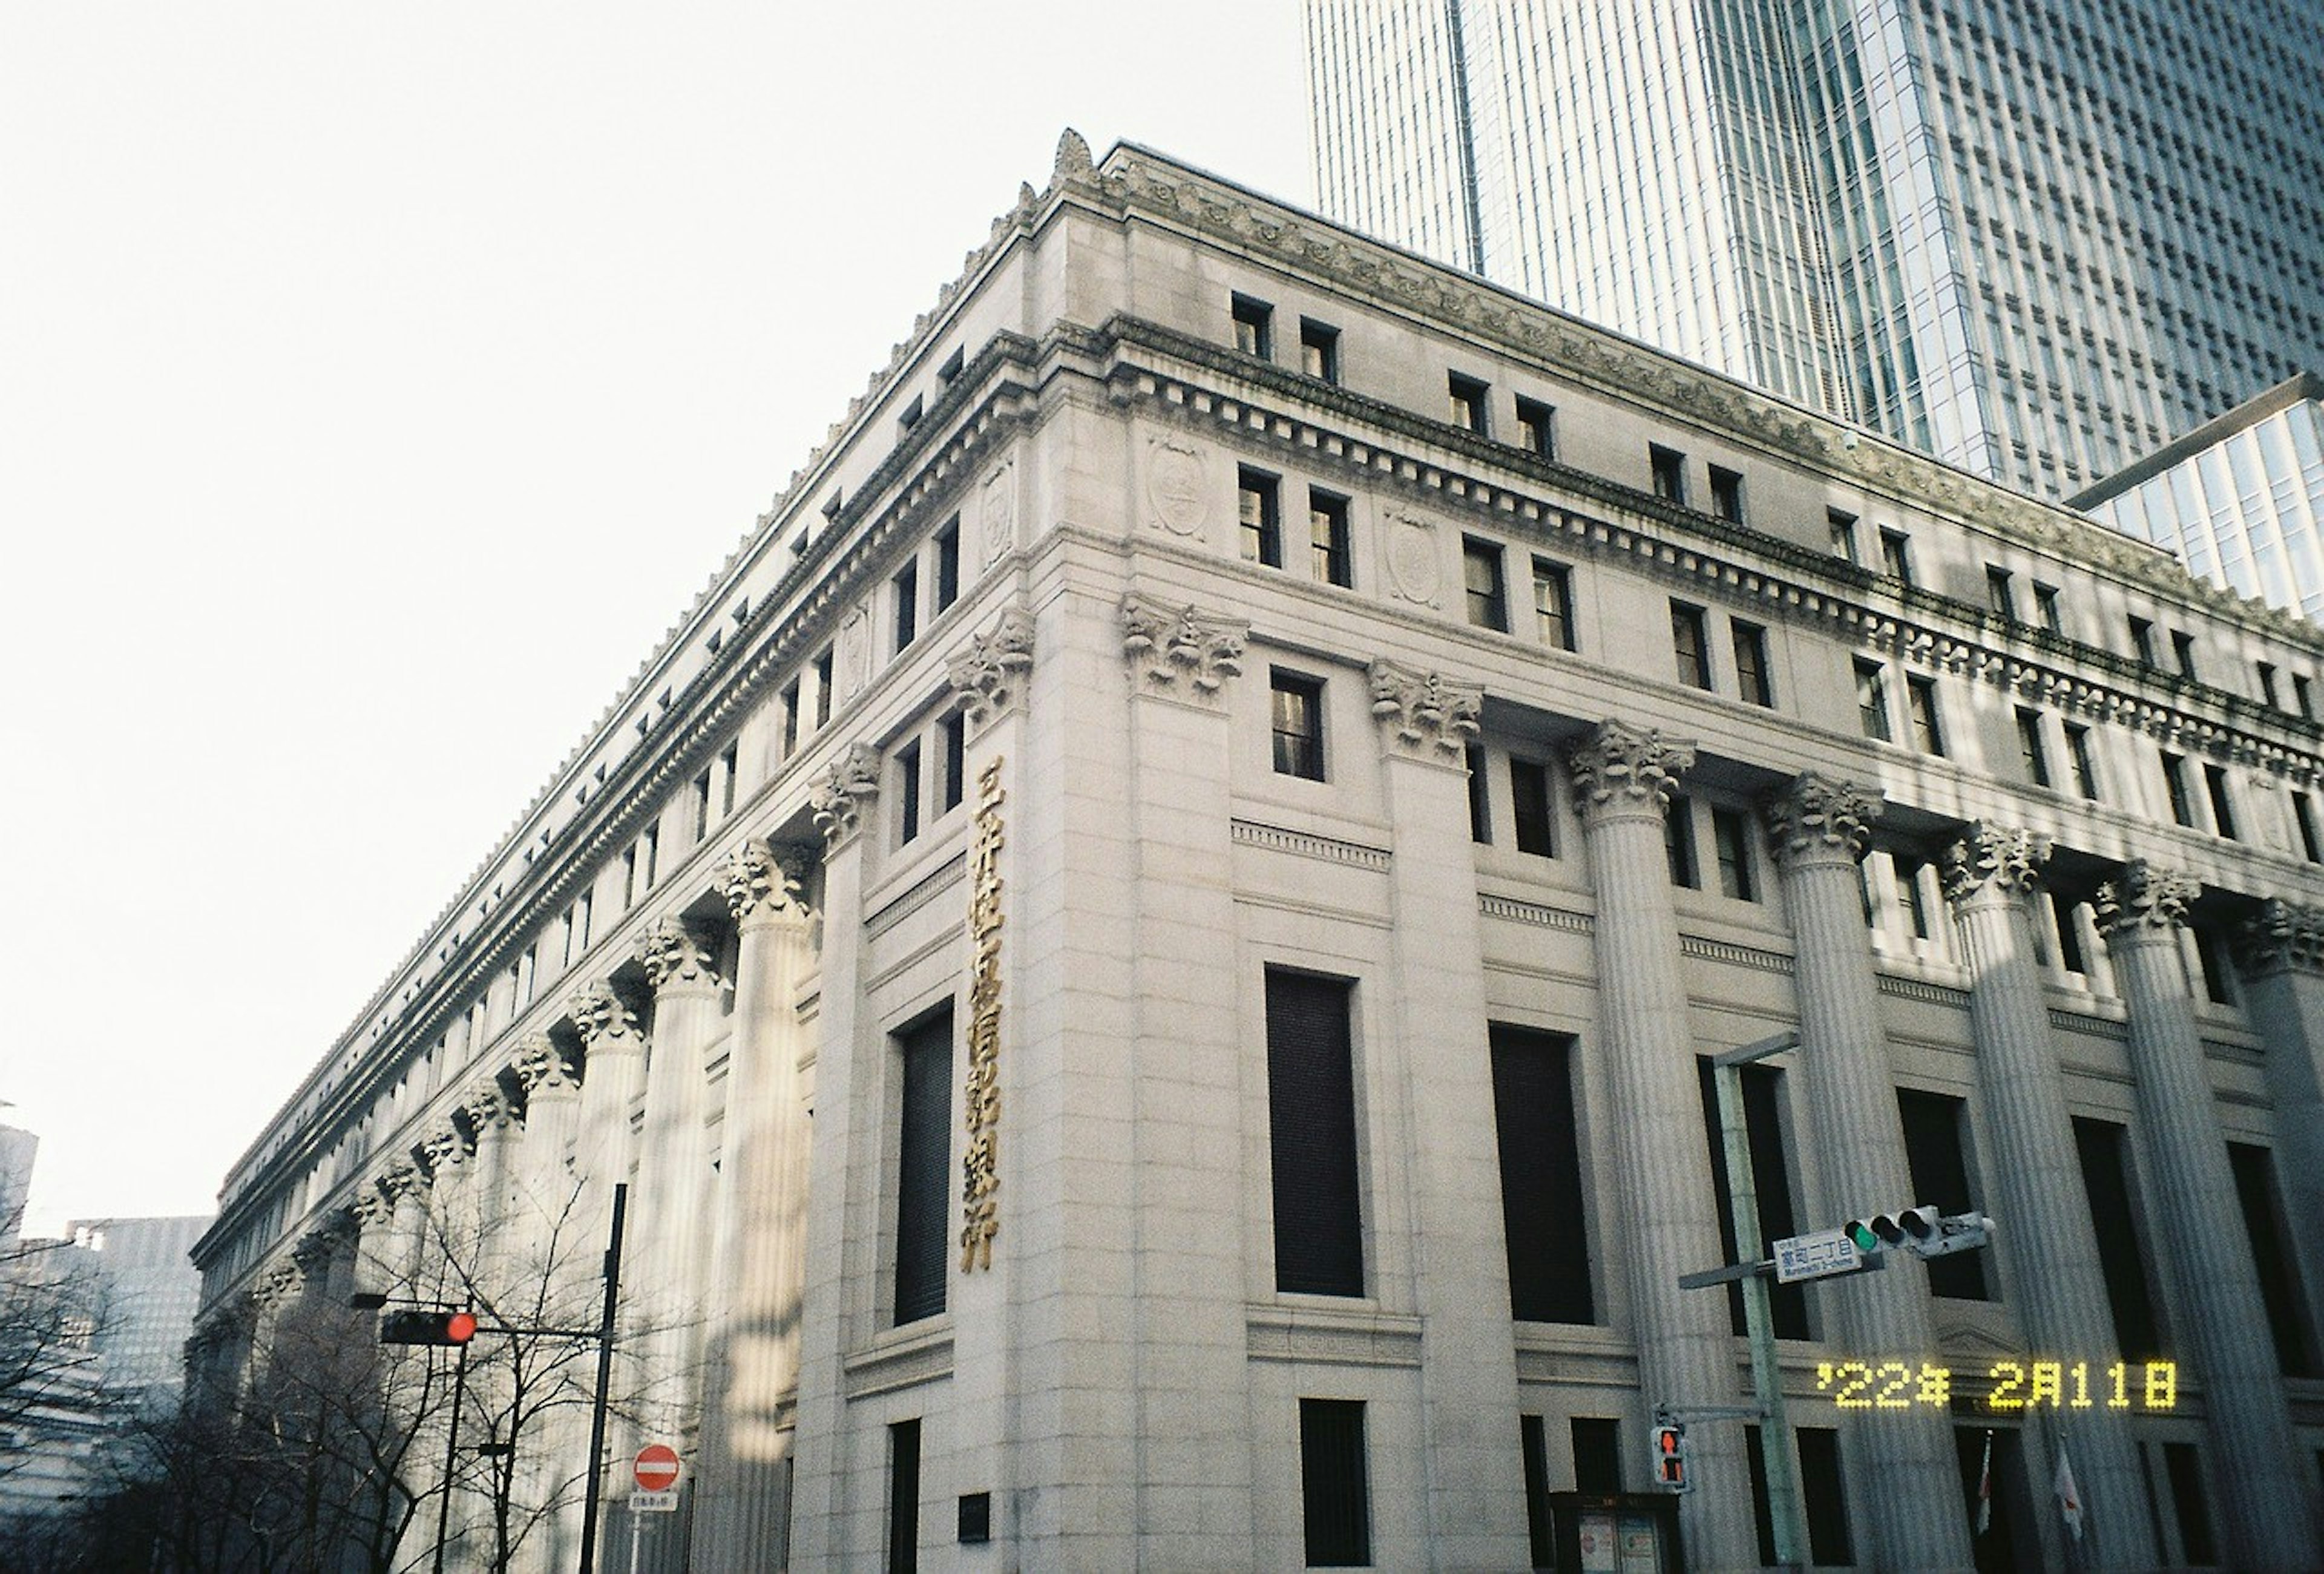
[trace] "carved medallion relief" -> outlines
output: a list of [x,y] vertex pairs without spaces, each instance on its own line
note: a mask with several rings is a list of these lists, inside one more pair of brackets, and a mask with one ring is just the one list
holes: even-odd
[[1383,522],[1383,552],[1390,591],[1397,598],[1417,604],[1434,607],[1437,604],[1442,572],[1437,528],[1434,521],[1401,511],[1386,513]]
[[1167,438],[1157,437],[1148,440],[1147,491],[1155,524],[1178,537],[1194,537],[1202,533],[1208,522],[1211,506],[1209,489],[1200,452],[1192,446]]
[[988,476],[982,488],[980,514],[983,566],[990,568],[1015,545],[1016,527],[1016,481],[1013,460],[1003,463]]

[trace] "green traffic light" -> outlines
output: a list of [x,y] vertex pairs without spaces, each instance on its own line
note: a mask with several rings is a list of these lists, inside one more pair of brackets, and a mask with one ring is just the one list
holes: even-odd
[[1873,1252],[1880,1249],[1882,1242],[1868,1224],[1860,1220],[1850,1220],[1846,1229],[1847,1236],[1861,1252]]

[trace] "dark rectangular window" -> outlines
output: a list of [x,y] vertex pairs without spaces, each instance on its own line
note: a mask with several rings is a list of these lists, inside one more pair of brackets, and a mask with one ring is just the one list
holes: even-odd
[[721,753],[719,764],[719,774],[722,786],[719,813],[722,817],[732,814],[736,799],[738,785],[739,744],[731,744]]
[[2195,640],[2191,633],[2181,631],[2173,631],[2171,635],[2174,660],[2181,676],[2190,680],[2197,678],[2194,653]]
[[1235,347],[1240,351],[1265,359],[1272,359],[1272,307],[1268,304],[1238,293],[1232,297],[1231,310]]
[[1463,538],[1463,567],[1468,618],[1472,625],[1499,631],[1508,631],[1508,626],[1502,551],[1498,544],[1471,538]]
[[1520,1440],[1525,1487],[1530,1567],[1537,1569],[1556,1568],[1556,1558],[1544,1417],[1538,1414],[1520,1415]]
[[1465,750],[1469,814],[1472,842],[1487,845],[1491,842],[1489,807],[1486,781],[1486,755],[1481,748],[1472,745]]
[[2263,701],[2272,708],[2281,708],[2276,668],[2272,663],[2259,662],[2255,667]]
[[1571,651],[1576,649],[1570,569],[1564,566],[1536,557],[1532,561],[1537,635],[1547,648]]
[[1669,798],[1665,819],[1666,855],[1673,884],[1688,888],[1699,888],[1700,883],[1696,859],[1691,800],[1684,795],[1674,794]]
[[[2121,1354],[2126,1360],[2142,1361],[2161,1356],[2154,1310],[2136,1231],[2125,1153],[2126,1131],[2120,1124],[2077,1116],[2071,1119],[2078,1157],[2087,1193],[2109,1305]],[[2059,1220],[2060,1228],[2072,1228],[2072,1221]]]
[[899,843],[908,843],[916,839],[920,831],[922,750],[919,741],[916,740],[898,750],[896,765],[899,791]]
[[2282,1372],[2288,1376],[2307,1377],[2317,1374],[2316,1354],[2309,1331],[2310,1323],[2293,1263],[2292,1238],[2285,1220],[2269,1149],[2254,1145],[2232,1142],[2227,1145],[2232,1172],[2254,1256],[2262,1299]]
[[1929,907],[1923,888],[1925,861],[1916,859],[1899,857],[1895,861],[1895,871],[1900,895],[1904,904],[1911,931],[1914,937],[1923,940],[1932,939],[1933,934]]
[[1738,524],[1745,521],[1744,477],[1738,473],[1712,465],[1708,471],[1713,512],[1720,519]]
[[798,681],[795,680],[783,688],[781,699],[783,711],[781,739],[781,758],[787,761],[796,751],[799,732],[801,686]]
[[1489,384],[1457,373],[1448,374],[1448,418],[1452,423],[1481,436],[1489,432]]
[[1361,1567],[1372,1563],[1363,1402],[1302,1397],[1299,1403],[1305,1567]]
[[1301,369],[1305,375],[1336,385],[1340,381],[1340,332],[1337,328],[1303,317],[1300,324]]
[[1836,509],[1827,509],[1827,519],[1831,552],[1852,565],[1861,562],[1858,534],[1858,520],[1856,516]]
[[921,1423],[918,1418],[894,1422],[889,1426],[890,1478],[886,1569],[887,1574],[917,1574],[919,1507]]
[[2019,706],[2015,712],[2015,723],[2023,763],[2028,778],[2035,785],[2048,788],[2052,784],[2041,712]]
[[1733,900],[1757,901],[1756,880],[1750,849],[1749,821],[1744,811],[1715,806],[1710,811],[1721,892]]
[[1768,659],[1766,628],[1739,619],[1730,620],[1738,695],[1747,703],[1770,708],[1775,704]]
[[2128,619],[2128,627],[2134,653],[2143,664],[2152,667],[2158,665],[2153,636],[2154,631],[2152,620],[2133,616]]
[[1576,1119],[1571,1038],[1497,1024],[1489,1031],[1495,1112],[1512,1315],[1523,1321],[1585,1324],[1594,1321],[1594,1298]]
[[1937,707],[1935,683],[1932,678],[1908,676],[1906,681],[1908,713],[1912,729],[1914,746],[1923,753],[1941,757],[1946,752]]
[[1989,566],[1986,571],[1988,610],[2006,621],[2015,621],[2016,618],[2011,571]]
[[654,886],[658,877],[659,848],[659,825],[650,825],[645,831],[641,840],[642,881],[644,889],[650,890]]
[[1271,672],[1271,719],[1274,769],[1277,773],[1319,781],[1325,779],[1322,724],[1322,681],[1276,670]]
[[2295,709],[2302,718],[2315,720],[2312,689],[2310,679],[2306,675],[2295,674],[2291,677]]
[[2226,936],[2217,928],[2202,919],[2196,919],[2188,926],[2193,941],[2208,999],[2218,1005],[2232,1006],[2236,1001],[2229,980],[2231,971]]
[[953,1014],[948,1004],[896,1037],[900,1061],[900,1115],[898,1130],[894,1322],[899,1326],[939,1314],[945,1310],[950,1238],[947,1222],[951,1170],[949,1144],[952,1117]]
[[712,787],[712,773],[706,770],[694,779],[691,788],[693,814],[692,841],[698,842],[706,837],[711,822]]
[[2161,751],[2161,758],[2168,800],[2174,821],[2181,826],[2191,827],[2196,824],[2183,757],[2168,751]]
[[[1754,1063],[1741,1067],[1746,1135],[1757,1200],[1758,1222],[1763,1244],[1796,1234],[1782,1114],[1782,1073],[1775,1068]],[[1738,1248],[1731,1215],[1712,1068],[1706,1056],[1698,1060],[1701,1092],[1725,1262],[1734,1262]],[[1809,1335],[1803,1288],[1795,1284],[1770,1285],[1770,1303],[1775,1332],[1778,1338],[1803,1339]],[[1746,1331],[1740,1285],[1728,1287],[1733,1333]]]
[[2216,833],[2228,839],[2236,839],[2237,830],[2230,802],[2227,775],[2225,768],[2206,762],[2202,769]]
[[1275,476],[1246,467],[1239,471],[1239,508],[1241,557],[1244,560],[1278,568],[1283,566],[1281,542],[1279,483]]
[[2036,582],[2033,586],[2038,618],[2043,629],[2053,634],[2062,634],[2060,593],[2058,587]]
[[1649,455],[1652,488],[1655,496],[1669,502],[1683,505],[1686,501],[1686,458],[1683,453],[1657,445],[1649,445]]
[[1553,407],[1521,395],[1515,401],[1519,445],[1544,460],[1554,460],[1555,455],[1554,410]]
[[964,368],[964,349],[955,348],[946,356],[939,366],[936,374],[939,387],[948,387],[960,377]]
[[2303,854],[2310,863],[2324,862],[2324,842],[2320,842],[2317,818],[2313,799],[2305,792],[2293,791],[2291,795],[2291,802]]
[[941,809],[946,811],[958,806],[964,801],[965,776],[964,745],[965,741],[965,718],[961,713],[955,713],[942,720],[939,728],[942,747]]
[[1552,796],[1548,769],[1541,762],[1514,758],[1509,760],[1510,799],[1515,823],[1515,837],[1517,851],[1545,857],[1554,857]]
[[2216,1565],[2218,1560],[2200,1455],[2196,1444],[2181,1441],[2164,1441],[2162,1447],[2185,1564],[2197,1567]]
[[1673,601],[1670,607],[1671,628],[1678,679],[1683,683],[1706,691],[1713,687],[1704,612],[1702,609]]
[[1349,1296],[1365,1293],[1351,1020],[1353,988],[1348,981],[1269,970],[1266,980],[1270,1155],[1277,1285],[1279,1292]]
[[1574,1417],[1568,1423],[1573,1466],[1574,1490],[1598,1496],[1611,1496],[1621,1492],[1620,1433],[1623,1423],[1612,1418]]
[[1746,1451],[1758,1557],[1761,1565],[1773,1565],[1775,1561],[1772,1505],[1761,1442],[1761,1429],[1757,1423],[1745,1426]]
[[1323,583],[1343,587],[1352,585],[1348,499],[1310,487],[1309,493],[1312,563],[1314,578]]
[[1855,665],[1855,678],[1861,730],[1867,738],[1886,742],[1894,741],[1893,726],[1888,706],[1886,671],[1879,664],[1859,660]]
[[827,723],[832,711],[832,696],[834,668],[834,653],[827,648],[813,659],[816,693],[814,723],[818,730]]
[[634,843],[622,853],[622,899],[624,910],[634,903],[637,888],[638,848]]
[[1847,1517],[1839,1433],[1835,1429],[1802,1426],[1795,1430],[1801,1495],[1809,1539],[1809,1562],[1818,1567],[1849,1566],[1854,1560]]
[[892,581],[894,649],[899,653],[913,644],[918,631],[918,567],[916,562],[906,565]]
[[2049,903],[2055,922],[2061,969],[2071,973],[2086,976],[2089,971],[2076,920],[2078,907],[2071,902],[2060,899],[2052,893],[2043,893],[2038,899]]
[[2069,724],[2064,729],[2076,789],[2085,799],[2095,801],[2099,797],[2088,728]]
[[[1900,1089],[1896,1093],[1914,1204],[1932,1204],[1949,1215],[1968,1211],[1977,1206],[1971,1193],[1965,1139],[1965,1105],[1962,1100],[1932,1092]],[[1962,1252],[1928,1259],[1928,1281],[1932,1294],[1980,1301],[1989,1297],[1981,1252]]]
[[936,591],[934,611],[940,615],[957,601],[960,589],[960,521],[955,516],[937,531],[935,538],[936,551]]
[[1882,529],[1879,533],[1884,570],[1886,575],[1908,585],[1914,584],[1910,555],[1909,538],[1905,533],[1891,529]]
[[924,414],[924,400],[916,395],[903,410],[899,419],[900,431],[907,432],[918,424]]
[[991,1541],[991,1494],[988,1491],[963,1494],[957,1498],[956,1510],[957,1540],[964,1545],[986,1545]]

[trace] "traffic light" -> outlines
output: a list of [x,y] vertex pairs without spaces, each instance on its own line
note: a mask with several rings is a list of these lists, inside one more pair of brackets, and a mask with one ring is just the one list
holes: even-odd
[[388,1311],[380,1322],[380,1339],[383,1344],[423,1345],[456,1347],[465,1346],[477,1331],[476,1316],[466,1311],[418,1309]]
[[1668,1491],[1683,1494],[1693,1489],[1688,1473],[1684,1449],[1686,1429],[1684,1423],[1674,1421],[1657,1420],[1651,1431],[1651,1450],[1657,1487]]
[[1923,1248],[1936,1242],[1940,1236],[1941,1213],[1934,1206],[1922,1205],[1888,1214],[1877,1214],[1868,1220],[1851,1220],[1843,1227],[1844,1232],[1861,1253],[1874,1254],[1892,1246],[1922,1255],[1928,1255]]

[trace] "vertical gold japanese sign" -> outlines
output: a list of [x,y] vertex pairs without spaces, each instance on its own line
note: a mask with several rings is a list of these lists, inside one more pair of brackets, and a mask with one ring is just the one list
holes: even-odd
[[1005,824],[1000,811],[1006,796],[1000,783],[1003,761],[997,757],[979,772],[970,869],[973,961],[964,1120],[968,1142],[964,1164],[964,1217],[961,1268],[964,1272],[991,1266],[991,1244],[998,1230],[998,1126],[1001,1102],[998,1076],[1001,1015],[1001,933],[1003,924],[999,855],[1005,841]]

